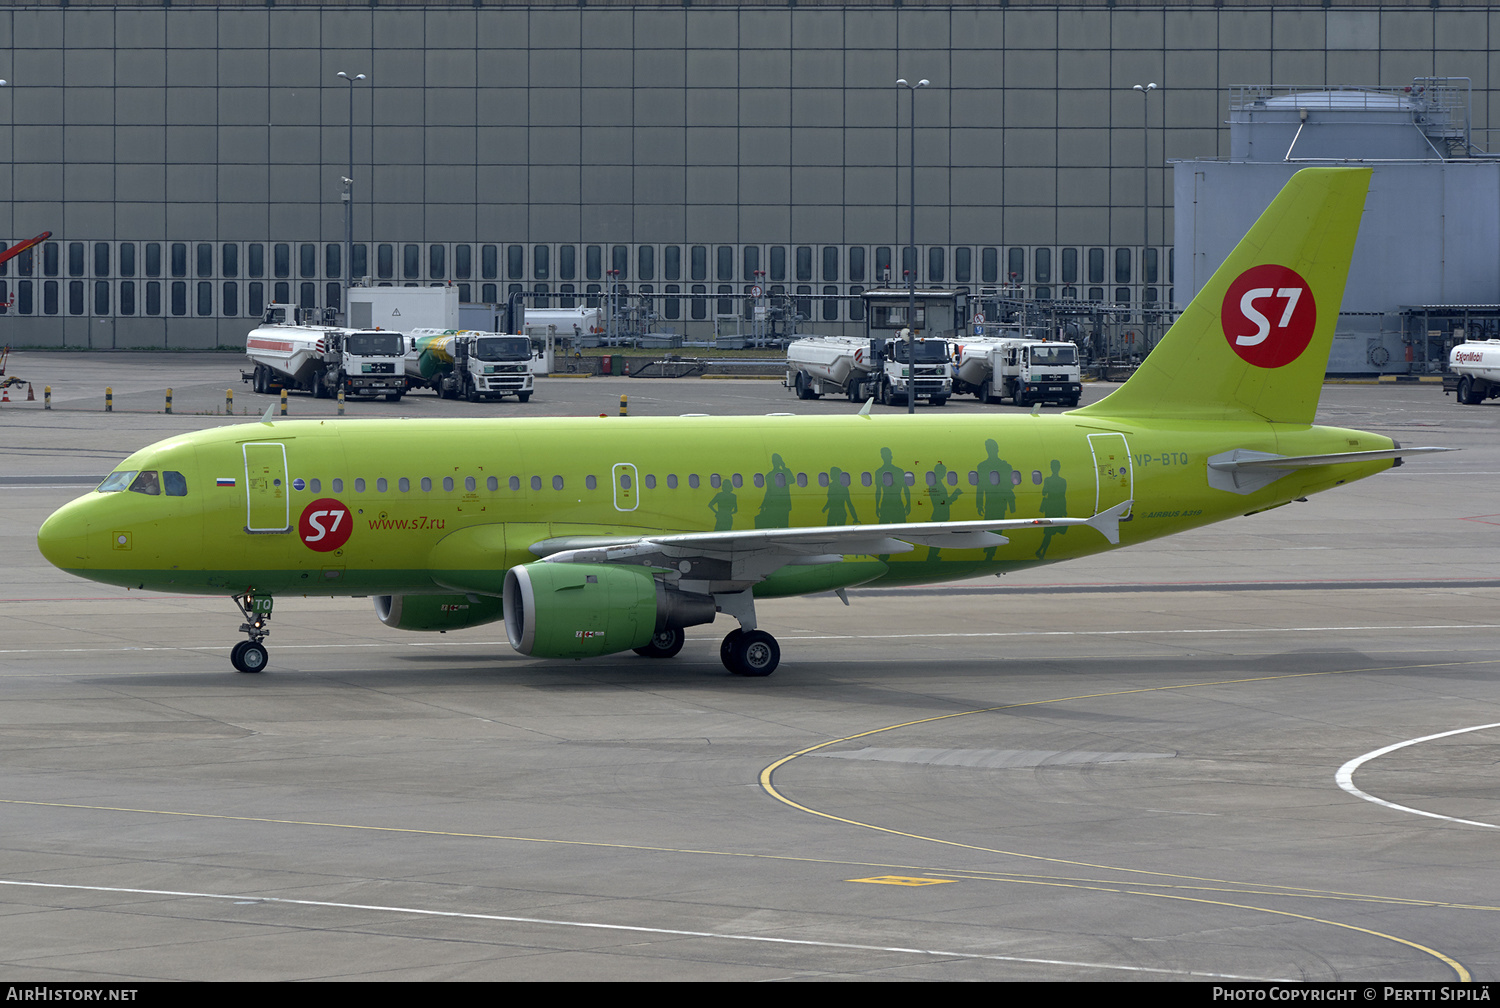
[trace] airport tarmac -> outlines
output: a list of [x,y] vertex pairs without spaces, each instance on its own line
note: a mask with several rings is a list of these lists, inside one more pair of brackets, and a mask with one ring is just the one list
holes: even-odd
[[[235,675],[227,661],[240,619],[229,600],[120,591],[53,570],[34,546],[39,522],[138,447],[180,431],[223,423],[223,389],[235,386],[236,421],[254,420],[271,400],[240,384],[234,355],[21,353],[8,370],[32,381],[38,400],[0,405],[0,553],[8,579],[0,592],[0,975],[9,981],[121,984],[151,980],[1334,980],[1350,982],[1500,980],[1500,783],[1494,774],[1500,737],[1500,402],[1462,408],[1433,384],[1327,385],[1319,421],[1379,431],[1406,443],[1457,447],[1301,503],[1095,558],[982,581],[924,588],[851,590],[848,609],[832,596],[761,602],[760,620],[782,643],[782,666],[766,680],[729,676],[717,657],[727,620],[693,630],[676,660],[537,661],[512,652],[499,625],[429,636],[382,627],[367,600],[279,599],[264,674]],[[348,416],[614,415],[624,393],[632,414],[846,412],[847,401],[801,402],[773,381],[545,379],[531,403],[349,402]],[[336,404],[292,395],[291,416],[331,415]],[[1014,411],[960,397],[942,409]],[[115,413],[103,413],[103,386],[115,388]],[[174,415],[160,413],[166,386],[174,386]]]

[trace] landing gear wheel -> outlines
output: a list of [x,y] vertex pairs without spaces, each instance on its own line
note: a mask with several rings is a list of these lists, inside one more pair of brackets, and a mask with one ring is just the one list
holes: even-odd
[[259,673],[265,668],[268,662],[268,653],[266,648],[260,643],[256,641],[243,641],[236,645],[231,654],[231,662],[236,671],[243,673]]
[[728,633],[721,642],[720,653],[721,662],[732,671],[731,658],[734,648],[744,633],[743,629],[737,628]]
[[635,653],[644,657],[661,659],[670,658],[679,653],[685,644],[685,631],[680,628],[668,628],[655,633],[648,644],[634,649]]
[[727,669],[734,674],[749,677],[765,677],[775,671],[780,657],[779,646],[773,636],[762,630],[738,631],[726,637],[721,649],[721,656]]

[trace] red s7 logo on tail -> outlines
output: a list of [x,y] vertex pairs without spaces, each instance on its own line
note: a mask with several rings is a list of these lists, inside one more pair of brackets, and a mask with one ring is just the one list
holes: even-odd
[[1317,322],[1316,302],[1309,284],[1295,271],[1279,265],[1263,264],[1246,270],[1229,285],[1221,307],[1221,321],[1226,339],[1236,354],[1248,363],[1261,368],[1279,368],[1299,358],[1311,341]]
[[312,502],[305,507],[298,522],[298,532],[301,539],[308,548],[321,552],[328,552],[339,549],[349,540],[352,530],[352,517],[347,507],[336,499],[322,498]]

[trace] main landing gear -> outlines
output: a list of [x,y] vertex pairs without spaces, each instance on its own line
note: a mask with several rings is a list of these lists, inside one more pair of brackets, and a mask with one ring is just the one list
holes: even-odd
[[[779,664],[780,650],[775,638],[765,631],[736,628],[725,636],[720,648],[720,658],[726,668],[733,674],[750,677],[762,677],[770,675]],[[644,657],[658,659],[672,658],[681,651],[685,642],[685,630],[678,628],[658,631],[648,644],[634,649],[635,653]]]
[[247,634],[250,639],[240,642],[232,649],[230,659],[235,671],[243,673],[260,673],[268,664],[268,651],[261,642],[269,633],[267,625],[271,617],[273,601],[270,596],[257,596],[248,593],[234,596],[233,600],[240,610],[245,620],[239,629]]
[[750,677],[762,677],[770,675],[778,667],[780,655],[779,645],[771,634],[757,629],[747,630],[738,628],[727,634],[720,646],[720,657],[725,667],[733,674]]

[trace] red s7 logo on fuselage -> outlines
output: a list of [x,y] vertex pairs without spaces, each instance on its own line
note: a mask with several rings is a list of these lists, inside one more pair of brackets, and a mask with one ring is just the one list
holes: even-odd
[[298,532],[301,539],[308,548],[321,552],[328,552],[339,549],[349,540],[353,528],[352,517],[347,507],[337,500],[330,498],[322,498],[312,502],[305,507],[299,519]]

